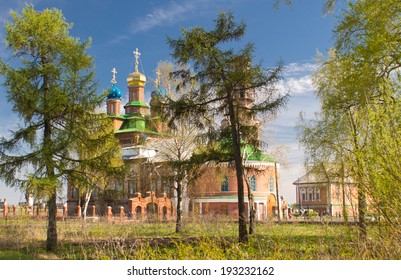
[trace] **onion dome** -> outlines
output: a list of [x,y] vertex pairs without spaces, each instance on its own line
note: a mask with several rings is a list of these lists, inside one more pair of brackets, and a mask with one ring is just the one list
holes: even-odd
[[144,87],[144,86],[146,82],[146,76],[143,74],[139,72],[134,72],[130,74],[129,75],[127,78],[127,82],[129,86],[139,86]]
[[156,86],[158,87],[153,91],[152,91],[151,95],[152,97],[165,98],[166,96],[166,91],[162,88],[160,86]]
[[109,99],[121,99],[122,95],[121,91],[116,85],[116,72],[117,74],[116,68],[113,68],[111,72],[113,73],[113,76],[111,81],[112,85],[112,86],[107,97]]
[[121,99],[122,95],[122,93],[120,89],[114,84],[113,84],[111,88],[107,97],[109,99]]

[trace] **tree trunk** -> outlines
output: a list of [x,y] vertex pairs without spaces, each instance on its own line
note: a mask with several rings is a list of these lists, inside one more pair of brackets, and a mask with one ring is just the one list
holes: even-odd
[[248,192],[249,210],[250,211],[249,216],[249,234],[251,235],[255,233],[256,233],[256,225],[255,227],[256,220],[255,215],[256,217],[256,211],[254,207],[254,198],[250,184],[249,179],[244,169],[243,172],[245,180],[247,187]]
[[[46,247],[47,251],[55,251],[57,246],[57,225],[56,221],[57,217],[57,186],[53,186],[54,188],[49,198],[48,203],[48,223],[47,236]],[[43,158],[45,162],[46,170],[46,175],[52,182],[55,176],[53,157],[52,139],[51,138],[52,133],[51,122],[46,114],[44,117],[44,129],[43,133],[44,137],[43,142]],[[43,86],[44,94],[44,98],[45,108],[47,103],[46,97],[48,89],[48,80],[45,75]]]
[[244,191],[243,174],[242,161],[239,132],[237,128],[237,121],[235,117],[235,113],[232,95],[231,91],[227,94],[227,98],[229,110],[230,123],[232,138],[233,140],[234,158],[237,181],[238,204],[239,226],[239,242],[244,243],[248,243],[247,220],[246,211],[244,197]]
[[88,190],[87,190],[85,194],[85,198],[83,207],[81,211],[82,223],[82,227],[85,232],[86,232],[86,226],[87,214],[87,210],[91,196],[92,191]]
[[276,192],[276,196],[277,208],[278,222],[280,223],[281,216],[280,211],[281,213],[279,198],[279,193],[278,176],[277,164],[278,163],[274,162],[275,172],[275,180]]
[[48,221],[47,238],[46,247],[47,251],[55,251],[57,246],[57,229],[56,225],[57,213],[57,207],[56,200],[57,198],[56,191],[55,189],[53,193],[48,201]]
[[177,201],[176,226],[176,233],[180,233],[182,229],[182,183],[179,179],[177,182],[177,190],[176,188],[177,194]]
[[[367,237],[366,216],[366,194],[364,186],[361,186],[361,183],[358,186],[358,216],[359,222],[358,222],[361,238],[364,239]],[[361,160],[359,156],[361,152],[360,146],[358,140],[358,133],[355,122],[354,117],[350,107],[349,111],[349,117],[352,128],[352,134],[355,152],[354,153],[356,158],[357,170],[358,182],[364,182],[363,181],[363,166]]]
[[364,188],[361,188],[359,185],[358,190],[358,204],[359,220],[358,225],[360,230],[360,234],[362,239],[366,239],[367,235],[366,213],[366,194]]

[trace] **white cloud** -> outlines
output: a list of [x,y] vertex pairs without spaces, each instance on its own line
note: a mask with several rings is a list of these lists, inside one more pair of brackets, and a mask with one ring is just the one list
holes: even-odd
[[179,4],[174,2],[170,3],[167,7],[157,8],[150,12],[145,17],[138,20],[131,25],[131,33],[134,34],[140,32],[144,32],[149,30],[155,27],[166,25],[170,25],[183,20],[192,12],[198,8],[199,0],[193,0],[191,1],[187,1]]
[[296,63],[291,63],[285,66],[285,72],[288,74],[297,74],[301,73],[302,74],[306,73],[310,73],[316,70],[317,68],[316,64],[312,63],[302,63],[304,64]]
[[288,166],[280,168],[280,185],[279,189],[281,194],[285,196],[289,202],[294,203],[296,198],[293,183],[297,178],[303,175],[304,171],[304,150],[299,146],[295,129],[299,116],[299,112],[305,112],[307,116],[312,116],[319,109],[319,105],[314,93],[315,89],[312,84],[312,72],[316,70],[315,64],[309,63],[292,63],[285,66],[284,74],[285,80],[278,87],[283,91],[289,91],[291,97],[286,109],[281,111],[275,120],[268,123],[267,134],[269,140],[270,146],[273,150],[281,145],[287,148],[288,151],[285,156]]
[[289,79],[285,81],[285,83],[284,87],[288,88],[290,92],[290,94],[304,94],[308,93],[313,92],[315,88],[312,84],[312,80],[311,76],[303,76],[305,77],[295,78],[289,78]]
[[154,9],[144,16],[136,19],[130,24],[130,29],[128,30],[128,34],[122,35],[118,35],[108,41],[107,45],[112,45],[117,44],[131,37],[129,35],[137,34],[135,33],[145,32],[157,27],[164,26],[168,25],[169,26],[173,25],[185,20],[191,16],[195,14],[199,16],[203,12],[208,12],[211,10],[209,5],[214,4],[214,0],[186,0],[188,1],[175,2],[171,2],[167,5],[163,7],[158,7]]
[[312,82],[312,74],[317,68],[316,64],[308,63],[301,64],[297,63],[292,63],[285,66],[284,75],[284,79],[278,86],[279,89],[285,92],[289,92],[291,96],[297,95],[308,94],[312,93],[315,89]]

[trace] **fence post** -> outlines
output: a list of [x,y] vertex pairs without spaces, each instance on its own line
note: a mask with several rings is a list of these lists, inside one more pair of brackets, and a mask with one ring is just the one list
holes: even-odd
[[8,216],[8,206],[6,202],[4,202],[3,213],[3,214],[5,217]]
[[107,217],[107,218],[109,222],[112,218],[112,207],[110,206],[108,206]]
[[92,217],[95,217],[96,215],[96,206],[94,205],[92,205]]
[[17,206],[15,205],[13,205],[13,215],[16,216],[17,214]]
[[28,217],[29,213],[29,207],[27,204],[25,207],[25,215],[27,215]]
[[125,215],[124,212],[124,208],[122,205],[120,208],[120,220],[122,221],[123,220]]

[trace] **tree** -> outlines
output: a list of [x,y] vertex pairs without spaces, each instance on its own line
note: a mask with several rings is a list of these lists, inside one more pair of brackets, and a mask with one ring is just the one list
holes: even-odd
[[169,120],[165,117],[167,114],[167,99],[175,100],[184,94],[189,93],[196,84],[192,84],[185,87],[181,87],[178,93],[174,89],[174,85],[178,85],[179,81],[170,76],[176,66],[169,62],[159,62],[157,71],[159,75],[156,82],[156,90],[152,92],[151,100],[152,112],[156,112],[156,115],[161,117],[163,122],[168,124],[168,130],[161,132],[159,138],[154,139],[147,144],[152,148],[157,150],[156,161],[165,162],[172,170],[174,174],[174,188],[176,192],[177,203],[176,216],[176,233],[181,232],[182,226],[182,220],[184,212],[183,201],[183,196],[188,194],[190,184],[203,173],[204,168],[202,168],[203,162],[194,160],[193,155],[199,144],[199,139],[203,130],[196,126],[193,118]]
[[[188,70],[175,71],[175,75],[181,77],[183,86],[195,80],[199,83],[199,87],[188,95],[184,95],[177,100],[169,102],[175,113],[175,117],[180,118],[190,115],[195,115],[199,117],[211,112],[215,115],[225,115],[228,119],[228,129],[220,131],[228,134],[232,147],[231,154],[234,160],[238,187],[239,235],[239,242],[247,242],[248,236],[246,225],[247,218],[244,201],[243,164],[241,152],[241,141],[247,140],[253,127],[241,125],[240,115],[250,117],[260,113],[274,114],[287,102],[288,95],[278,95],[274,85],[280,78],[281,66],[265,72],[260,65],[254,65],[252,61],[253,45],[248,43],[242,50],[236,51],[228,46],[230,42],[239,41],[245,34],[245,23],[236,24],[231,13],[220,13],[215,22],[214,30],[208,31],[200,27],[194,27],[188,30],[182,29],[182,37],[176,40],[169,38],[168,42],[173,50],[173,56],[179,65],[190,65],[194,70],[194,75]],[[244,106],[240,99],[245,92],[253,92],[257,97],[258,102],[251,107]]]
[[68,179],[70,184],[76,188],[83,199],[82,213],[78,213],[83,219],[85,225],[87,210],[91,196],[94,190],[104,190],[115,183],[115,181],[124,176],[126,170],[122,158],[121,147],[118,140],[114,137],[114,128],[109,118],[99,115],[99,120],[90,127],[86,127],[82,130],[82,134],[87,134],[83,137],[88,141],[76,143],[75,147],[80,163],[75,169],[69,171]]
[[[339,1],[337,0],[323,0],[323,7],[322,9],[324,14],[326,14],[332,12],[336,3]],[[274,6],[275,8],[279,8],[280,5],[283,4],[289,7],[291,7],[293,2],[292,0],[274,0]]]
[[359,221],[361,236],[366,238],[367,230],[365,218],[368,200],[373,210],[378,212],[391,226],[399,224],[395,209],[400,209],[401,203],[398,198],[400,190],[399,179],[400,155],[399,151],[400,115],[399,110],[401,77],[398,72],[401,66],[399,36],[401,29],[401,4],[397,1],[384,1],[362,0],[349,4],[349,9],[345,12],[335,31],[336,39],[335,49],[331,50],[327,59],[321,61],[319,69],[314,76],[317,92],[322,108],[317,120],[302,126],[301,140],[307,147],[310,156],[315,160],[327,162],[336,167],[337,173],[352,179],[358,187]]
[[[30,5],[26,5],[21,14],[11,11],[11,20],[5,23],[7,48],[14,52],[8,63],[0,59],[0,72],[5,77],[4,86],[7,92],[7,98],[15,113],[19,115],[21,122],[19,129],[13,132],[10,139],[1,138],[0,143],[0,176],[10,185],[23,188],[28,180],[34,179],[35,185],[45,187],[48,192],[48,207],[49,211],[46,249],[53,252],[57,245],[57,228],[56,224],[57,208],[56,202],[58,190],[79,165],[96,166],[101,155],[82,159],[78,155],[76,147],[83,145],[99,146],[104,144],[107,133],[102,137],[93,137],[91,127],[103,127],[99,122],[106,115],[94,113],[104,100],[104,96],[96,94],[96,85],[94,81],[93,58],[86,53],[91,41],[82,42],[68,35],[72,25],[66,22],[61,12],[56,9],[37,11]],[[18,176],[23,172],[28,173],[26,177]]]

